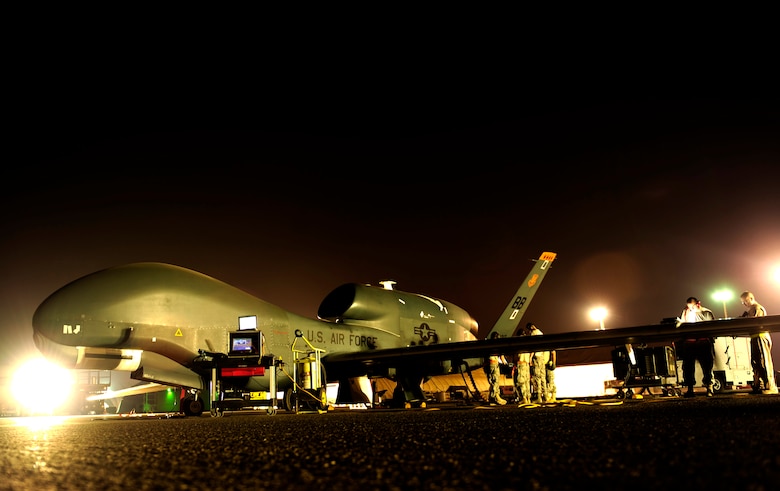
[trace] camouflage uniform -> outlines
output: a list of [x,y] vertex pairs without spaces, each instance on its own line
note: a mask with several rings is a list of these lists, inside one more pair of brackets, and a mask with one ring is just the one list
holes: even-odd
[[514,375],[515,389],[519,404],[529,404],[531,400],[530,373],[530,353],[517,353],[516,358]]
[[540,403],[546,402],[547,394],[546,371],[546,365],[549,359],[549,354],[546,350],[541,352],[534,352],[531,358],[531,364],[533,371],[532,378],[533,392],[534,390],[533,402]]
[[548,362],[545,366],[546,387],[545,402],[555,402],[557,397],[557,392],[555,384],[555,379],[556,357],[554,352],[548,352],[549,356]]
[[490,356],[488,364],[486,368],[487,379],[489,384],[489,403],[502,405],[506,404],[506,400],[503,399],[500,394],[500,387],[499,383],[500,371],[499,364],[500,360],[500,356]]
[[[532,401],[540,403],[545,402],[547,393],[546,376],[546,364],[549,359],[549,352],[544,351],[542,352],[535,352],[530,354],[530,362],[533,392]],[[536,326],[532,322],[527,323],[524,331],[524,335],[543,335],[543,332]]]
[[[772,339],[769,332],[761,332],[750,336],[751,358],[751,365],[754,373],[753,392],[759,394],[762,380],[764,385],[764,393],[774,394],[778,393],[772,356]],[[746,291],[741,294],[742,303],[748,307],[748,310],[743,313],[741,317],[761,317],[767,315],[766,309],[759,303],[755,299],[753,292]]]

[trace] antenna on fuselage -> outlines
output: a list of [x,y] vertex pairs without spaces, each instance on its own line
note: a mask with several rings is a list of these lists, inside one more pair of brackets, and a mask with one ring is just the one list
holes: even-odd
[[396,283],[395,281],[391,280],[386,280],[378,282],[383,286],[383,288],[387,290],[391,290],[395,289],[393,287]]

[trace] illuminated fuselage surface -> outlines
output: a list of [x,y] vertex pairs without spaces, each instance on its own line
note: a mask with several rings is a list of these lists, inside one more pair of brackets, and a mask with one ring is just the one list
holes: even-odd
[[[33,317],[34,342],[45,357],[67,368],[136,371],[142,366],[151,379],[192,388],[203,388],[202,381],[189,369],[201,351],[226,353],[230,350],[229,333],[237,330],[239,316],[257,315],[257,330],[262,332],[264,353],[288,358],[297,331],[323,352],[326,358],[328,354],[471,340],[476,339],[477,322],[462,309],[445,301],[379,287],[354,284],[342,285],[325,298],[319,310],[320,319],[311,319],[296,315],[204,274],[173,265],[158,263],[139,263],[102,270],[74,281],[55,292],[40,305]],[[256,380],[258,387],[268,385]]]

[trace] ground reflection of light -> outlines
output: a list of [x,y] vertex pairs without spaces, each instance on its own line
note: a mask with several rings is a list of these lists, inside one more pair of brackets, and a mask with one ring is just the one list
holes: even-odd
[[67,416],[33,416],[29,417],[24,417],[14,418],[17,426],[25,427],[32,432],[39,432],[48,430],[56,426],[62,425],[67,418]]
[[24,447],[23,454],[30,457],[32,461],[31,465],[32,469],[38,472],[52,472],[52,469],[47,466],[50,459],[50,439],[49,435],[52,428],[63,424],[67,417],[65,416],[32,416],[15,418],[17,426],[25,427],[29,432],[29,441]]

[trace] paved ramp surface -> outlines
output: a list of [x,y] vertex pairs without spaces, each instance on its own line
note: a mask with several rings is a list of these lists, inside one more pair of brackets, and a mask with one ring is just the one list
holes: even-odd
[[215,489],[322,490],[445,490],[592,489],[591,485],[615,489],[736,489],[775,490],[780,482],[780,396],[739,394],[688,399],[655,397],[610,404],[560,403],[544,407],[499,407],[443,405],[436,408],[404,410],[341,410],[324,414],[237,412],[222,417],[172,418],[0,418],[0,435],[3,475],[0,490],[211,490]]

